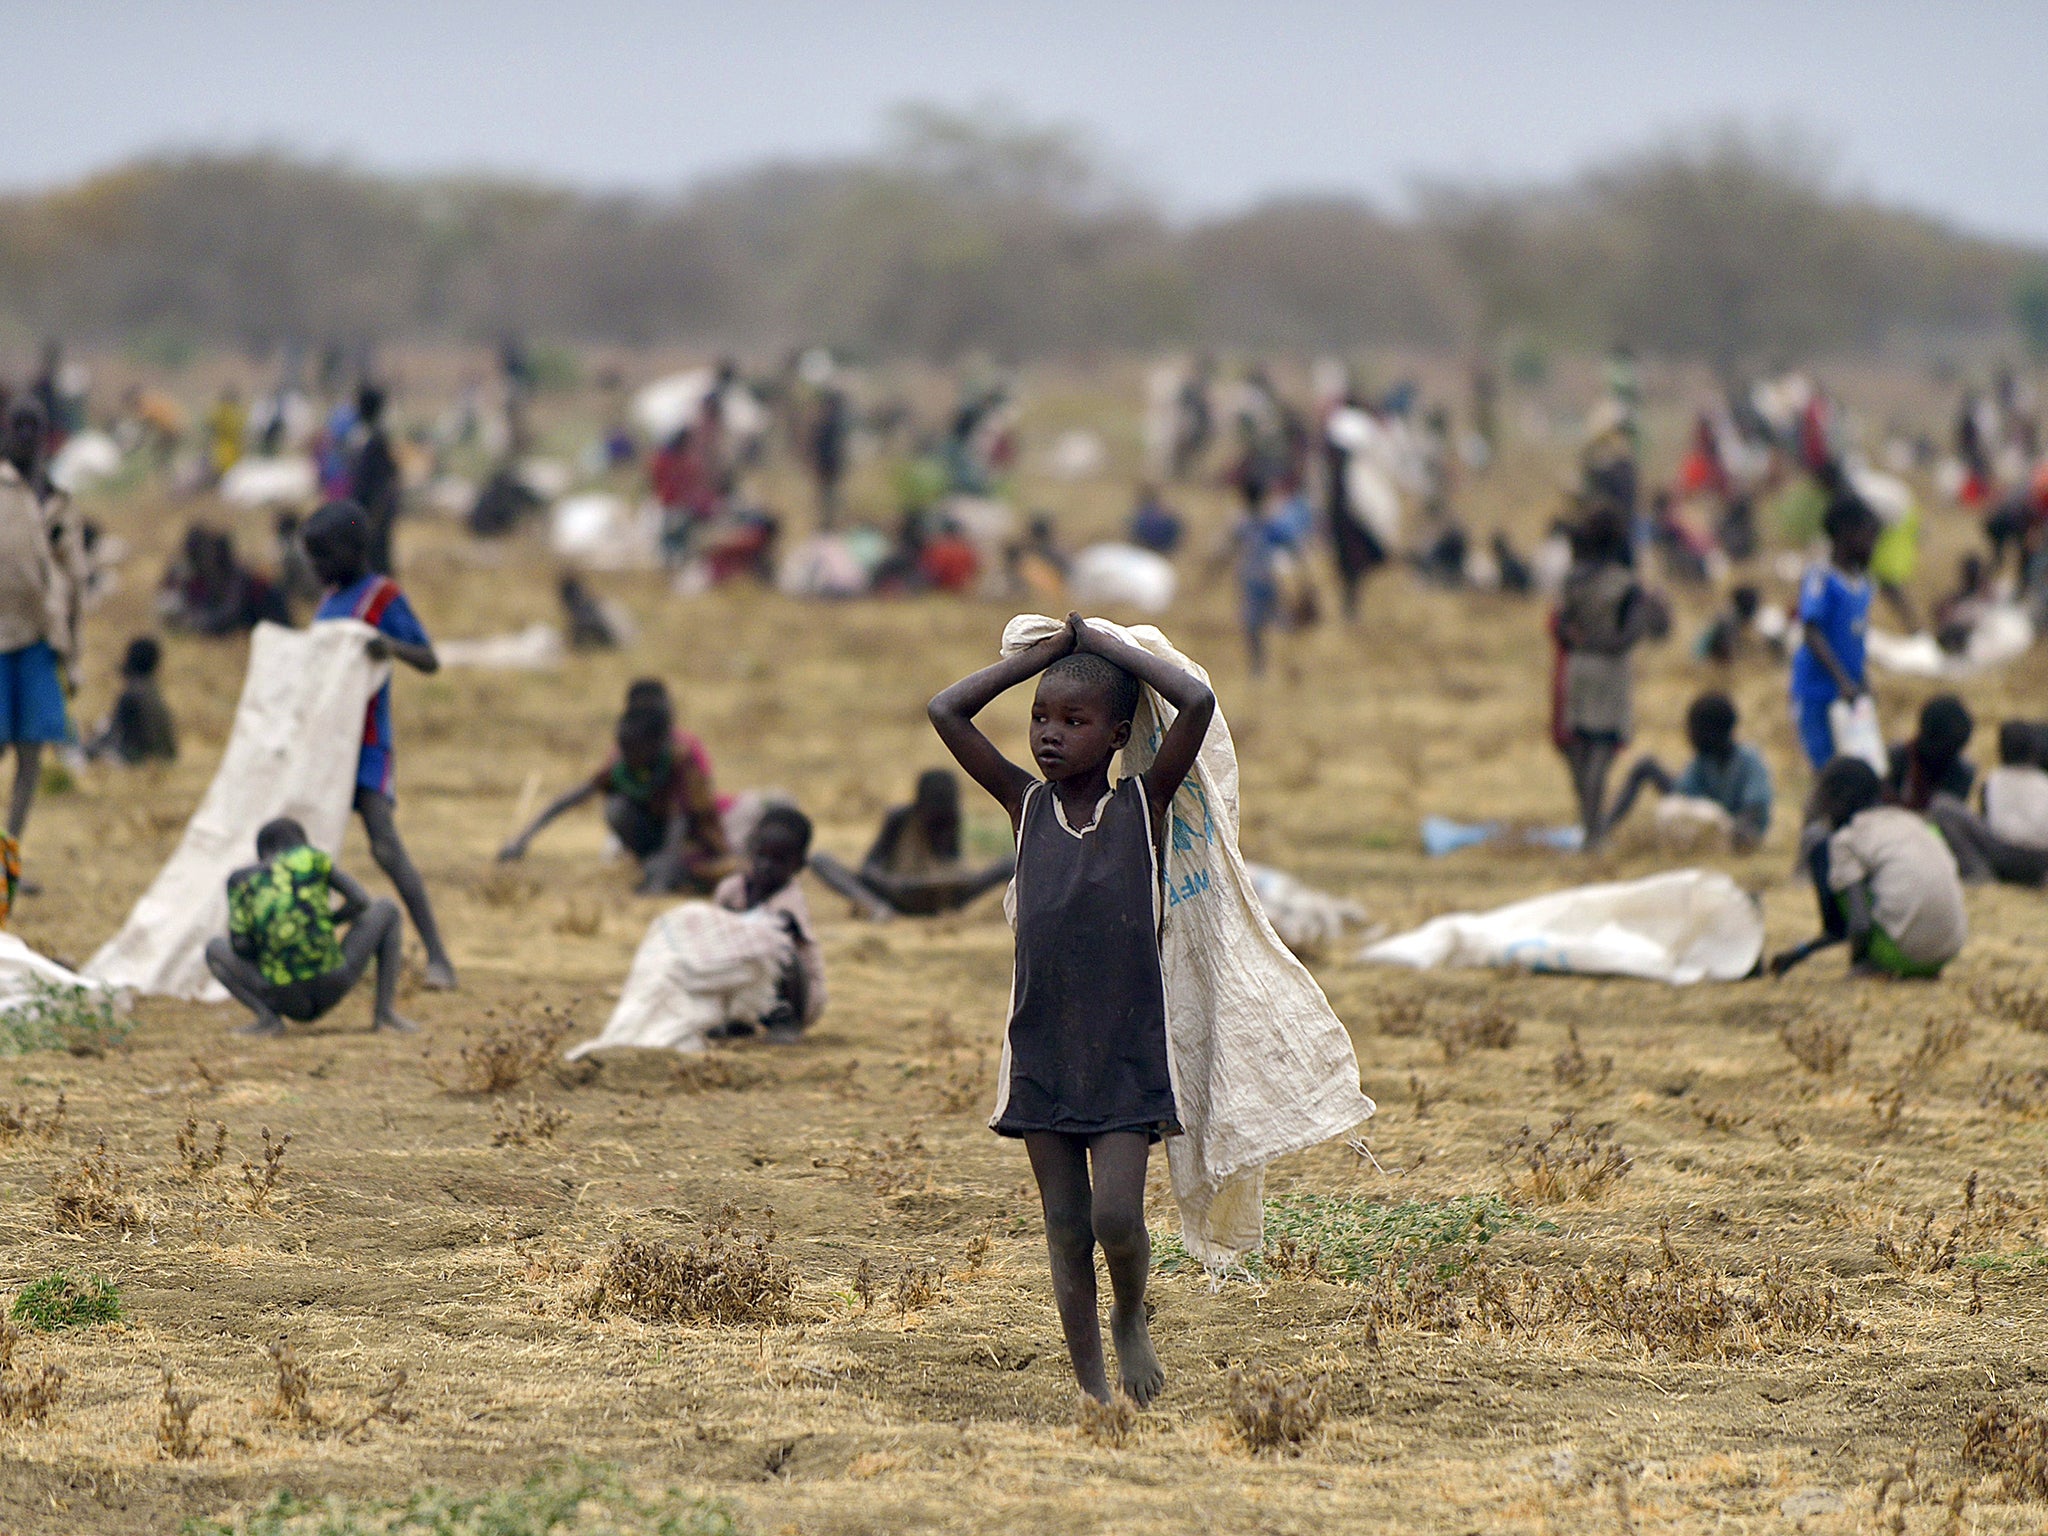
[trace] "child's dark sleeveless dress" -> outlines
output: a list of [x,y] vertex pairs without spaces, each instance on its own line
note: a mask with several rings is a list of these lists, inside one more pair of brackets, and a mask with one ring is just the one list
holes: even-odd
[[1012,1012],[1006,1038],[1007,1072],[991,1128],[1008,1137],[1043,1131],[1085,1136],[1114,1131],[1144,1131],[1154,1140],[1180,1132],[1167,1058],[1165,999],[1158,933],[1158,868],[1143,780],[1128,776],[1100,804],[1094,825],[1081,833],[1069,828],[1055,792],[1043,782],[1028,787],[1020,823],[1015,882],[1016,954]]

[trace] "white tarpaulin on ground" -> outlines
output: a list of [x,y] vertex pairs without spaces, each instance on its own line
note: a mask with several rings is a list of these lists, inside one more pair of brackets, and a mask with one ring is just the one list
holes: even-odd
[[29,1001],[38,982],[56,987],[94,987],[92,979],[77,974],[35,952],[15,935],[0,930],[0,1013],[4,1013]]
[[661,513],[658,505],[650,501],[635,509],[621,496],[602,492],[590,492],[566,498],[555,505],[549,515],[550,547],[556,555],[593,571],[653,570],[661,561]]
[[698,900],[681,904],[654,920],[636,954],[618,1002],[601,1035],[566,1052],[569,1061],[613,1046],[693,1052],[705,1051],[708,1031],[727,1021],[758,1022],[776,1003],[778,982],[793,953],[793,943],[778,914],[761,908],[739,914]]
[[[1315,980],[1281,940],[1267,919],[1238,846],[1238,765],[1229,728],[1219,708],[1210,725],[1196,768],[1172,799],[1162,855],[1166,910],[1160,942],[1167,1000],[1169,1061],[1182,1134],[1165,1142],[1187,1251],[1213,1270],[1238,1262],[1262,1246],[1264,1167],[1278,1158],[1355,1132],[1376,1110],[1361,1088],[1353,1044]],[[1144,772],[1174,712],[1150,688],[1144,690],[1122,764],[1124,775]],[[1206,680],[1207,676],[1151,625],[1128,630],[1094,620],[1102,628]],[[1058,631],[1058,620],[1021,614],[1004,629],[1002,650],[1010,655]],[[1001,1070],[1010,1064],[1006,1038]]]
[[311,458],[301,455],[254,457],[240,460],[225,473],[218,488],[220,498],[234,505],[252,508],[281,505],[288,506],[311,501],[317,496],[319,488],[317,467]]
[[1364,961],[1428,969],[1442,966],[1517,968],[1536,972],[1627,976],[1685,985],[1705,980],[1732,981],[1748,975],[1758,962],[1764,939],[1762,916],[1755,902],[1726,873],[1681,869],[1640,880],[1575,887],[1485,912],[1444,915],[1408,932],[1369,945],[1358,957]]
[[301,631],[261,623],[252,635],[248,671],[227,745],[207,794],[195,811],[176,850],[116,933],[84,967],[89,978],[140,992],[216,1002],[226,997],[203,963],[204,944],[226,931],[226,877],[255,859],[255,833],[265,822],[284,815],[300,821],[315,846],[337,853],[350,815],[367,704],[389,674],[389,663],[371,661],[365,644],[375,631],[355,620],[336,620]]

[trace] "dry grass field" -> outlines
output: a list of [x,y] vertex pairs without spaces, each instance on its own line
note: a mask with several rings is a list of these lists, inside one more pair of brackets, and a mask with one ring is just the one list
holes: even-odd
[[[1270,1252],[1256,1277],[1215,1287],[1161,1246],[1154,1326],[1170,1385],[1150,1413],[1079,1417],[1053,1315],[1035,1203],[1021,1149],[984,1129],[1008,979],[1008,936],[994,898],[956,919],[864,926],[817,888],[834,1003],[804,1043],[556,1068],[553,1046],[598,1029],[656,901],[634,897],[591,812],[555,827],[516,868],[491,862],[533,780],[550,793],[595,764],[627,679],[661,672],[731,788],[785,787],[817,817],[821,845],[848,858],[939,752],[922,702],[991,652],[1010,605],[942,600],[808,607],[748,589],[677,602],[655,576],[602,579],[643,624],[636,648],[539,675],[456,672],[398,681],[400,823],[434,889],[464,987],[407,998],[419,1038],[367,1035],[365,999],[278,1044],[235,1039],[233,1011],[143,999],[129,1040],[101,1058],[39,1053],[0,1062],[0,1291],[61,1271],[116,1287],[122,1321],[21,1334],[0,1384],[0,1531],[137,1533],[252,1520],[280,1488],[355,1510],[268,1529],[379,1530],[418,1488],[485,1494],[547,1471],[582,1530],[804,1532],[2040,1531],[2048,1358],[2048,981],[2038,894],[1973,890],[1971,947],[1938,985],[1848,983],[1831,955],[1785,979],[1682,990],[1622,981],[1366,970],[1336,952],[1315,963],[1382,1111],[1367,1132],[1377,1166],[1334,1144],[1274,1169]],[[1289,637],[1265,682],[1244,675],[1225,584],[1194,581],[1164,627],[1213,670],[1243,753],[1246,852],[1361,902],[1389,926],[1664,863],[1644,838],[1595,860],[1481,849],[1430,861],[1415,848],[1420,814],[1567,819],[1566,777],[1545,739],[1547,650],[1535,604],[1425,592],[1397,573],[1372,587],[1365,621]],[[187,750],[167,773],[90,772],[40,804],[27,853],[48,894],[20,903],[16,931],[74,964],[110,933],[172,847],[218,756],[242,674],[239,645],[174,640],[164,670]],[[537,535],[482,547],[426,517],[403,532],[406,584],[436,637],[479,635],[553,617],[552,566]],[[1725,678],[1781,778],[1782,814],[1766,849],[1725,865],[1764,902],[1773,945],[1807,934],[1811,901],[1788,869],[1803,790],[1777,672],[1759,661]],[[142,492],[98,508],[138,552],[93,624],[88,713],[105,708],[108,674],[190,509]],[[1684,653],[1703,606],[1643,662],[1643,744],[1675,756],[1683,704],[1706,678]],[[1470,493],[1480,521],[1539,528],[1564,464],[1521,449]],[[1024,504],[1055,507],[1074,538],[1122,514],[1125,481],[1075,489],[1027,480]],[[2048,696],[2040,652],[1966,692],[1987,726]],[[1050,384],[1033,396],[1034,424],[1103,417],[1106,397]],[[400,1528],[543,1531],[539,1492],[500,1509],[506,1523]],[[1937,526],[1927,580],[1946,575],[1958,533]],[[1886,712],[1902,726],[1926,691],[1885,687]],[[356,831],[342,862],[383,887]],[[1154,1178],[1154,1232],[1175,1228],[1163,1178]],[[1016,699],[992,712],[998,736],[1022,737]],[[46,1366],[65,1373],[54,1407],[34,1400]],[[1119,463],[1135,454],[1127,411],[1110,439]],[[1220,497],[1183,497],[1213,531]]]

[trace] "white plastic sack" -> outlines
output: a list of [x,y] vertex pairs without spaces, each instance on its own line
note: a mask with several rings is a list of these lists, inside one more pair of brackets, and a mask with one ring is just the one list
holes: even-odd
[[1658,842],[1667,849],[1692,849],[1710,846],[1725,847],[1730,840],[1734,827],[1733,817],[1719,802],[1700,796],[1669,794],[1658,800],[1653,819]]
[[1866,692],[1852,700],[1837,698],[1828,706],[1827,717],[1836,755],[1863,759],[1881,778],[1889,771],[1889,754],[1873,697]]
[[51,986],[96,988],[100,985],[87,977],[74,973],[34,951],[16,935],[0,930],[0,1013],[4,1013],[29,1001],[38,982]]
[[334,855],[340,847],[351,810],[366,707],[389,674],[390,663],[371,661],[366,646],[374,630],[355,620],[332,620],[302,631],[261,623],[252,635],[248,672],[226,748],[211,784],[172,856],[136,904],[122,928],[90,959],[85,976],[142,993],[211,1001],[227,997],[203,963],[204,944],[226,931],[225,879],[236,869],[254,861],[256,831],[267,821],[284,815],[300,821],[313,844]]
[[816,534],[797,543],[783,560],[776,576],[777,589],[791,597],[812,598],[851,597],[865,592],[870,584],[870,572],[844,536],[833,534]]
[[1171,605],[1177,586],[1177,574],[1171,562],[1155,552],[1125,543],[1102,543],[1083,548],[1071,562],[1068,577],[1069,589],[1074,600],[1086,606],[1129,608],[1145,614],[1161,614]]
[[[666,443],[682,427],[693,424],[700,415],[704,399],[716,383],[716,374],[708,367],[667,376],[641,388],[632,399],[630,413],[635,424],[656,444]],[[748,388],[728,387],[721,396],[722,429],[729,441],[742,442],[758,437],[768,424],[767,412]]]
[[618,1002],[601,1035],[569,1049],[565,1059],[574,1060],[603,1048],[634,1047],[693,1053],[705,1050],[709,1030],[733,1020],[757,1021],[775,1006],[778,978],[793,956],[793,942],[778,915],[761,909],[737,914],[698,900],[679,905],[654,920],[637,951]]
[[1314,951],[1343,938],[1350,927],[1363,927],[1369,919],[1365,909],[1357,903],[1315,889],[1281,870],[1249,863],[1246,867],[1262,909],[1279,937],[1297,954]]
[[651,570],[660,566],[661,513],[652,501],[637,509],[615,494],[592,492],[566,498],[555,505],[549,515],[550,546],[554,554],[593,571]]
[[319,488],[317,469],[312,459],[302,455],[244,458],[229,468],[222,478],[218,490],[220,497],[233,505],[250,508],[299,505],[316,499]]
[[[1212,721],[1194,771],[1173,798],[1163,859],[1165,914],[1161,940],[1167,999],[1169,1064],[1183,1134],[1166,1141],[1170,1171],[1187,1251],[1213,1271],[1240,1261],[1263,1243],[1263,1169],[1277,1158],[1353,1133],[1376,1109],[1360,1087],[1357,1060],[1349,1037],[1315,980],[1277,935],[1262,909],[1238,844],[1238,767],[1230,732],[1220,708]],[[1156,751],[1173,710],[1149,688],[1144,690],[1120,771],[1142,774]],[[1207,681],[1207,676],[1151,625],[1128,629],[1091,622]],[[1058,631],[1058,620],[1020,614],[1003,631],[1002,652],[1010,655]],[[1007,1039],[1001,1071],[1009,1071]]]
[[1763,919],[1754,901],[1725,873],[1688,869],[1632,881],[1571,888],[1485,912],[1443,915],[1409,932],[1371,944],[1360,954],[1361,961],[1429,969],[1442,966],[1510,968],[1549,973],[1628,976],[1686,986],[1703,980],[1732,981],[1748,975],[1757,963],[1764,941]]
[[1873,629],[1867,636],[1868,657],[1875,666],[1895,674],[1945,680],[1960,680],[2013,661],[2030,649],[2035,637],[2033,625],[2025,610],[2017,604],[2001,603],[1987,608],[1972,630],[1962,655],[1945,652],[1930,633],[1903,636]]
[[102,431],[86,430],[70,436],[51,460],[48,469],[49,479],[59,489],[67,493],[76,494],[118,474],[122,465],[122,452],[112,437]]
[[444,667],[489,670],[552,670],[559,666],[565,652],[561,631],[546,623],[534,623],[521,630],[484,638],[443,640],[435,649]]

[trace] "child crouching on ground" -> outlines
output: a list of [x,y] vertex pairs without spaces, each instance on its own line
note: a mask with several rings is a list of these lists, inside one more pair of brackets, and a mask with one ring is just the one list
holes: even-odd
[[1738,852],[1757,847],[1769,829],[1774,794],[1768,768],[1755,749],[1734,739],[1739,718],[1733,703],[1723,694],[1710,692],[1696,698],[1687,713],[1686,729],[1695,757],[1683,772],[1674,778],[1657,760],[1646,755],[1634,764],[1613,806],[1604,831],[1610,831],[1627,816],[1638,794],[1647,784],[1663,796],[1672,794],[1717,805],[1729,818],[1731,841]]
[[[1151,1250],[1143,1213],[1150,1143],[1181,1131],[1168,1065],[1164,982],[1160,946],[1160,839],[1172,797],[1193,769],[1216,705],[1202,681],[1071,616],[1060,632],[951,686],[928,706],[933,726],[963,769],[1007,810],[1017,837],[1015,973],[994,1131],[1023,1139],[1042,1200],[1057,1308],[1074,1375],[1082,1392],[1110,1401],[1098,1314],[1094,1248],[1102,1247],[1113,1291],[1111,1322],[1121,1390],[1142,1406],[1157,1396],[1165,1381],[1148,1330],[1144,1298]],[[974,717],[1001,693],[1041,673],[1031,712],[1030,747],[1043,780],[1008,760],[974,724]],[[1110,760],[1129,740],[1142,685],[1153,687],[1177,712],[1145,774],[1110,784]]]
[[[794,955],[779,981],[775,1006],[760,1022],[761,1031],[772,1041],[792,1042],[821,1015],[826,1001],[822,957],[799,881],[809,854],[813,828],[808,818],[793,806],[772,804],[763,811],[748,839],[745,866],[721,881],[712,899],[717,906],[736,912],[764,910],[778,915],[794,943]],[[712,1032],[712,1038],[731,1038],[755,1033],[752,1023],[734,1022]]]
[[1882,804],[1882,785],[1876,772],[1859,758],[1841,757],[1826,767],[1814,791],[1814,811],[1831,833],[1815,843],[1808,855],[1823,927],[1821,936],[1773,957],[1769,970],[1779,976],[1824,948],[1846,941],[1850,947],[1853,973],[1931,979],[1960,951],[1968,932],[1958,862],[1929,822],[1909,810]]
[[122,686],[110,716],[84,749],[89,761],[110,756],[131,767],[151,760],[172,761],[178,753],[173,720],[155,680],[162,654],[158,641],[146,636],[131,640],[120,667]]
[[[210,971],[255,1017],[240,1033],[253,1036],[282,1036],[285,1018],[308,1023],[333,1010],[373,961],[378,965],[372,1029],[409,1033],[417,1027],[394,1011],[401,956],[403,925],[399,908],[390,900],[374,899],[322,851],[310,845],[299,822],[280,817],[261,828],[256,839],[257,863],[236,871],[228,880],[229,934],[209,942],[204,955]],[[346,937],[337,937],[337,924],[347,928]]]

